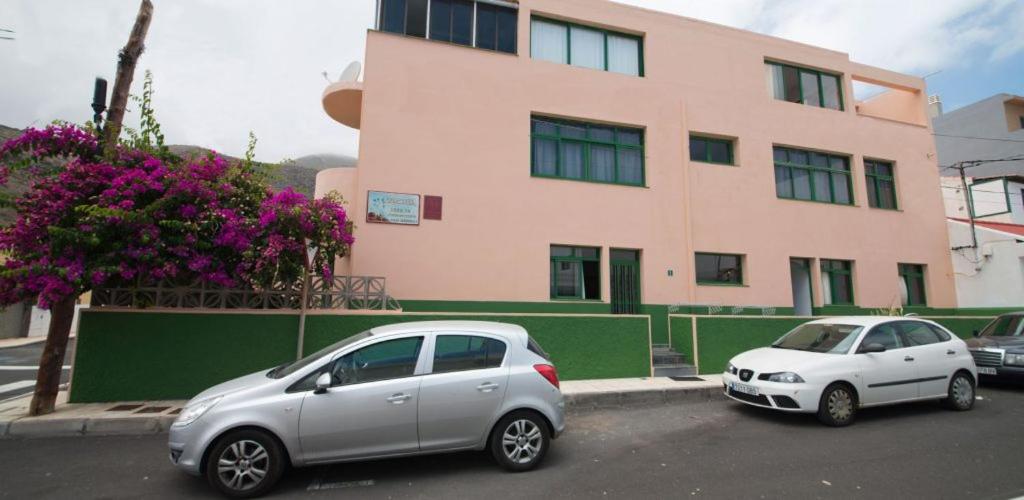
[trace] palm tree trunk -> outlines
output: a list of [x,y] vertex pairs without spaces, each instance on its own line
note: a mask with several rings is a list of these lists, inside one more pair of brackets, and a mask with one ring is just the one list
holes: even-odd
[[61,374],[69,336],[75,312],[76,295],[62,300],[51,307],[51,318],[44,348],[40,360],[35,389],[29,410],[29,415],[35,416],[53,413],[59,389]]

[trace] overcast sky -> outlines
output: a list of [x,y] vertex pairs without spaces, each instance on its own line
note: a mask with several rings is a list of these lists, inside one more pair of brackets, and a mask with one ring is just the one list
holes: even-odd
[[[357,154],[358,133],[328,119],[319,104],[326,70],[334,79],[349,62],[364,58],[365,30],[372,25],[374,0],[293,1],[245,0],[155,0],[155,13],[133,91],[140,92],[142,70],[154,71],[155,109],[169,143],[203,145],[234,156],[243,153],[250,129],[258,138],[257,158],[266,162],[318,153]],[[940,93],[948,110],[1000,92],[1024,94],[1024,0],[621,0],[627,3],[702,19],[846,52],[856,61],[920,76],[942,71],[928,78],[930,93]],[[0,5],[0,29],[14,30],[14,40],[0,40],[0,124],[17,127],[40,126],[58,118],[80,123],[91,118],[90,103],[94,76],[106,76],[113,86],[117,51],[124,45],[137,10],[136,0],[4,0]]]

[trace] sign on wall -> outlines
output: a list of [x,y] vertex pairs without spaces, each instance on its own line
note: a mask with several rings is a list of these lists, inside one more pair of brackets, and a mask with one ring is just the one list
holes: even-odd
[[416,194],[395,193],[375,191],[368,191],[367,204],[367,222],[406,225],[419,225],[420,196]]

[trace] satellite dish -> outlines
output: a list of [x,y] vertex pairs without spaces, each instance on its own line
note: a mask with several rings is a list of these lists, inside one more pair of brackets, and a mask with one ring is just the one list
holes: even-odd
[[341,74],[339,78],[339,82],[355,82],[359,78],[361,71],[361,65],[358,61],[354,61],[349,64]]

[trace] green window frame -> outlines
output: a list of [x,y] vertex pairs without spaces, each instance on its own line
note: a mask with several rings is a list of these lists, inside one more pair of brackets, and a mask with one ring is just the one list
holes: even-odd
[[[739,286],[744,286],[744,256],[740,254],[714,253],[704,252],[695,252],[694,271],[695,280],[698,285]],[[701,278],[700,271],[703,265],[709,265],[714,267],[716,276],[712,278]]]
[[794,148],[775,146],[773,152],[775,169],[776,191],[778,198],[820,202],[841,205],[854,205],[849,157]]
[[[607,29],[534,15],[531,18],[531,58],[535,58],[533,48],[534,41],[533,32],[534,21],[566,27],[565,61],[552,61],[574,66],[572,59],[572,29],[583,29],[601,33],[603,40],[603,68],[599,68],[604,71],[635,76],[644,77],[644,37]],[[609,64],[609,36],[633,40],[637,42],[637,74],[627,73],[610,69]],[[578,67],[587,67],[589,66],[574,65]]]
[[864,164],[869,206],[875,208],[898,210],[898,202],[893,163],[882,161],[865,159]]
[[[600,300],[601,281],[600,258],[601,251],[600,247],[586,247],[559,245],[550,245],[550,298],[557,300]],[[562,293],[558,281],[558,273],[575,267],[574,276],[575,281],[572,293]],[[592,293],[588,294],[588,288]]]
[[910,306],[927,306],[927,297],[925,283],[925,266],[920,264],[910,264],[898,263],[898,272],[899,276],[906,288],[907,292],[907,299],[903,305]]
[[[764,61],[769,71],[769,86],[773,97],[778,100],[841,111],[845,110],[842,74],[827,72],[794,65],[771,61]],[[785,84],[785,73],[797,76],[794,82],[797,87],[791,88]],[[825,91],[833,89],[827,87],[825,81],[833,82],[835,87],[835,93]],[[827,98],[830,94],[835,98],[835,102],[830,102]],[[783,76],[783,81],[775,81],[779,76]],[[813,83],[806,81],[806,79],[813,80]]]
[[[549,118],[535,115],[531,119],[531,173],[532,177],[552,178],[631,186],[644,186],[646,181],[644,143],[644,129]],[[579,166],[568,165],[566,159],[570,150],[582,155]],[[639,173],[629,169],[628,159],[637,160]],[[598,160],[601,152],[610,153],[612,158],[603,157],[606,164],[600,166]],[[542,159],[542,149],[550,154]],[[553,165],[550,156],[552,146],[554,154]]]
[[[855,305],[853,289],[853,261],[829,259],[822,259],[820,267],[823,279],[823,292],[828,294],[827,298],[829,299],[826,305]],[[828,284],[824,283],[826,276],[828,280]]]
[[[709,137],[696,134],[691,134],[689,139],[690,157],[690,161],[727,165],[735,165],[733,146],[733,140]],[[715,159],[712,150],[712,145],[724,145],[726,152],[726,157],[724,161]]]

